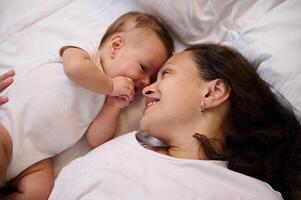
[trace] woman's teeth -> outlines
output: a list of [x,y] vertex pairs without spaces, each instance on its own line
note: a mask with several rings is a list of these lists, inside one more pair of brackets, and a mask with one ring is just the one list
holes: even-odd
[[158,102],[156,101],[152,101],[148,103],[147,106],[148,107]]

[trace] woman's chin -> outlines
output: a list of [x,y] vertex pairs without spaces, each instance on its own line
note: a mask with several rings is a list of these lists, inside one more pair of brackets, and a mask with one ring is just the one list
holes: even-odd
[[140,121],[140,129],[145,130],[145,132],[148,126],[147,125],[147,120],[146,122],[145,117],[142,117]]
[[142,116],[141,120],[140,121],[140,129],[147,131],[152,127],[156,126],[155,125],[154,120],[153,120],[148,116]]

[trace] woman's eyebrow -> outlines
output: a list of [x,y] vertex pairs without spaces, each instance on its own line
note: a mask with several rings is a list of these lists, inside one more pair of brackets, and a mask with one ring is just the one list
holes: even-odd
[[173,64],[169,63],[166,63],[163,65],[162,66],[160,69],[160,71],[161,71],[167,68],[173,67]]
[[162,70],[163,72],[166,68],[165,65],[161,67],[158,72],[158,75],[162,73]]
[[163,65],[160,69],[158,73],[161,73],[163,70],[168,69],[173,69],[175,66],[174,65],[170,63],[167,63]]

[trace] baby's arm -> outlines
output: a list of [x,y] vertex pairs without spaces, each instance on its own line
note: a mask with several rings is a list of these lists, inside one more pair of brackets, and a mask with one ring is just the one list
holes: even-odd
[[91,147],[95,147],[98,146],[111,139],[115,136],[115,132],[117,127],[119,116],[122,108],[127,106],[130,102],[130,101],[131,100],[126,97],[116,97],[108,96],[105,104],[104,105],[102,109],[96,118],[92,123],[88,129],[86,133],[86,139],[88,143]]
[[62,56],[65,74],[73,81],[79,85],[85,88],[98,93],[107,95],[113,93],[114,85],[113,80],[102,71],[98,69],[91,59],[89,55],[83,50],[79,48],[73,47],[68,47],[62,52]]

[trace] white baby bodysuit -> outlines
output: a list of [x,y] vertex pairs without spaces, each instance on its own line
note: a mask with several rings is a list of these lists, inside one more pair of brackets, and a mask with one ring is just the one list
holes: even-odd
[[[4,95],[10,99],[8,103],[0,107],[0,121],[7,129],[11,136],[13,146],[12,159],[7,170],[6,180],[8,181],[15,177],[21,172],[35,163],[49,157],[61,152],[76,143],[82,137],[89,125],[94,119],[101,109],[105,99],[105,96],[93,92],[76,85],[65,75],[61,58],[59,56],[59,49],[50,60],[38,66],[34,67],[16,80],[11,87],[6,90]],[[97,43],[88,43],[74,41],[65,45],[70,45],[77,46],[85,50],[93,60],[96,60],[97,52]]]

